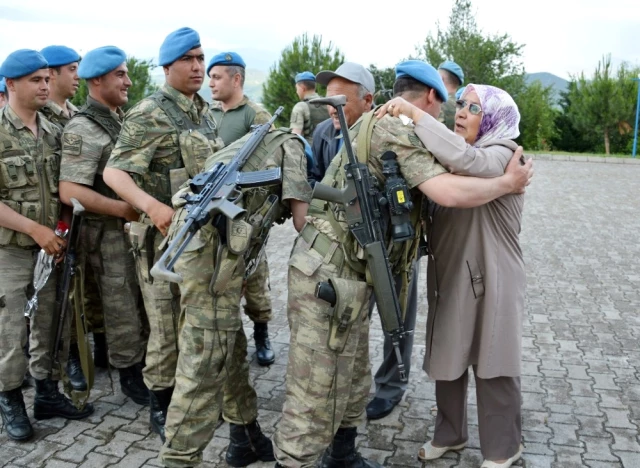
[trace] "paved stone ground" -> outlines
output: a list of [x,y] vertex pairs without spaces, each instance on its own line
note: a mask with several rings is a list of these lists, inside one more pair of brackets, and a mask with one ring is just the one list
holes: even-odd
[[[523,414],[525,453],[517,466],[566,468],[581,467],[603,468],[640,467],[638,421],[640,417],[640,290],[640,242],[640,167],[636,165],[562,162],[538,160],[534,185],[528,190],[522,238],[528,273],[527,313],[523,345]],[[36,437],[29,443],[15,443],[0,433],[0,467],[159,467],[156,459],[160,441],[148,431],[148,409],[138,406],[120,393],[116,374],[112,392],[107,373],[98,373],[94,415],[86,421],[68,422],[60,419],[34,423]],[[410,389],[392,415],[360,428],[359,448],[362,453],[388,466],[420,466],[415,457],[421,444],[433,434],[434,387],[421,370],[425,332],[425,306],[417,325]],[[258,367],[252,355],[252,374],[260,399],[260,422],[266,433],[272,434],[278,422],[284,396],[284,377],[289,335],[284,312],[286,300],[286,259],[294,234],[290,224],[275,230],[270,241],[272,292],[276,316],[270,328],[277,355],[276,364],[267,369]],[[429,467],[478,467],[481,462],[474,391],[469,392],[469,445],[461,454],[449,454]],[[203,467],[225,466],[223,453],[228,443],[228,427],[224,424],[205,452]],[[371,347],[374,369],[379,362],[383,342],[378,320],[374,320]],[[31,389],[26,392],[29,414],[34,393]],[[248,335],[253,330],[245,323]],[[420,300],[425,301],[423,287]]]

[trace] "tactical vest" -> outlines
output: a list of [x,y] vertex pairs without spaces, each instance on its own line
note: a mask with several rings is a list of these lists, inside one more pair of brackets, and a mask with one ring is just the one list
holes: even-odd
[[[109,136],[113,145],[115,145],[119,135],[122,123],[113,118],[109,112],[87,103],[73,118],[80,116],[84,116],[101,127]],[[103,175],[95,173],[93,189],[102,195],[112,199],[119,199],[116,193],[104,182]]]
[[[58,196],[58,185],[60,154],[60,144],[53,135],[46,133],[35,157],[24,150],[17,138],[0,126],[0,201],[18,213],[40,224],[55,229],[60,213],[60,202]],[[0,226],[0,246],[12,244],[27,248],[35,246],[36,242],[28,235]]]
[[[402,275],[402,289],[399,295],[404,311],[407,297],[407,290],[412,262],[417,256],[418,249],[422,233],[422,203],[424,196],[417,190],[410,191],[414,208],[411,213],[411,220],[415,233],[413,240],[397,243],[391,241],[390,229],[386,229],[385,238],[389,259],[394,275]],[[345,257],[345,261],[351,269],[367,277],[367,282],[371,283],[368,273],[364,252],[350,232],[346,220],[344,205],[314,199],[309,210],[309,214],[321,219],[327,220],[331,225],[341,244]],[[355,155],[359,162],[366,163],[371,156],[371,139],[376,121],[375,110],[365,114],[350,131],[350,135],[357,131],[355,150]],[[343,166],[349,161],[344,144],[339,153],[332,161],[322,181],[323,184],[342,189],[347,181]],[[370,172],[379,180],[379,188],[382,188],[383,177],[381,173]]]
[[169,94],[162,91],[158,91],[149,97],[163,110],[176,129],[180,157],[176,157],[170,164],[157,164],[152,162],[149,167],[150,172],[158,179],[160,187],[170,187],[170,194],[159,194],[159,201],[171,205],[171,196],[176,193],[179,187],[190,178],[195,177],[204,167],[206,159],[213,154],[212,144],[217,137],[216,126],[212,117],[205,113],[199,125],[194,123],[186,112],[181,109]]
[[309,109],[310,113],[310,117],[309,121],[305,121],[304,124],[303,133],[306,137],[310,137],[318,124],[323,121],[330,117],[329,116],[326,105],[316,104],[308,102],[310,98],[305,98],[304,101],[307,105]]

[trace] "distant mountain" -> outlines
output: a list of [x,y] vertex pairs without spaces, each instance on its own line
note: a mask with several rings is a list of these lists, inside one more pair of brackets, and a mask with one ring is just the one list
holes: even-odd
[[554,97],[557,101],[560,97],[560,93],[565,91],[568,87],[569,83],[568,81],[551,73],[545,72],[540,72],[538,73],[534,73],[526,74],[526,80],[527,84],[539,81],[543,87],[551,86],[553,90]]

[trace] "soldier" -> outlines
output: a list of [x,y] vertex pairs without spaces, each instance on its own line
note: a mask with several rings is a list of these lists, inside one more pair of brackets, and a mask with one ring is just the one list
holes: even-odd
[[293,107],[290,120],[290,127],[294,133],[301,135],[305,138],[310,145],[313,143],[313,133],[317,125],[321,122],[329,118],[329,114],[325,105],[314,104],[308,103],[309,100],[320,97],[316,91],[316,78],[314,74],[308,71],[296,74],[295,83],[296,93],[301,101]]
[[[257,422],[257,396],[249,381],[249,365],[246,358],[247,343],[239,310],[245,266],[243,255],[231,255],[229,246],[239,241],[231,235],[224,246],[220,246],[220,236],[210,222],[199,231],[175,265],[175,271],[185,279],[180,285],[182,311],[184,322],[179,341],[180,355],[176,376],[176,388],[168,413],[166,430],[167,440],[160,455],[166,467],[193,466],[201,460],[201,454],[211,440],[221,409],[220,402],[224,400],[224,417],[230,424],[230,442],[226,455],[226,464],[239,467],[258,461],[274,461],[272,443],[262,433]],[[292,216],[296,230],[302,229],[311,191],[306,178],[306,158],[302,140],[294,134],[280,130],[272,130],[244,165],[243,170],[250,171],[280,167],[284,176],[281,185],[244,190],[242,201],[254,234],[247,261],[254,261],[256,253],[252,246],[261,246],[273,221],[280,222]],[[245,137],[207,159],[206,170],[218,162],[228,163],[248,137]],[[171,229],[172,234],[179,230],[186,214],[185,208],[178,208]],[[178,197],[173,197],[177,207],[185,203]],[[272,216],[266,216],[272,206],[276,210]]]
[[182,28],[168,34],[160,48],[159,63],[163,68],[166,81],[160,90],[137,104],[126,114],[120,134],[103,174],[105,182],[123,199],[142,212],[139,222],[131,222],[130,238],[136,261],[136,268],[150,327],[145,366],[143,370],[144,382],[150,391],[150,426],[164,439],[164,427],[167,411],[175,383],[175,371],[178,357],[177,330],[179,307],[179,294],[177,285],[151,278],[149,271],[161,253],[158,249],[169,227],[174,211],[171,206],[171,197],[181,185],[200,171],[207,157],[221,146],[222,142],[218,140],[214,121],[207,104],[198,94],[203,82],[205,70],[204,55],[197,32],[189,28]]
[[[68,100],[74,96],[79,86],[78,68],[80,56],[76,51],[68,47],[59,45],[53,45],[44,48],[40,52],[49,64],[50,79],[49,84],[50,91],[48,103],[41,111],[49,121],[55,124],[62,130],[74,114],[79,110]],[[86,268],[84,295],[86,318],[94,334],[95,354],[97,363],[100,364],[101,356],[106,352],[104,336],[102,325],[102,308],[99,297],[98,286],[93,278],[91,267]],[[73,389],[79,391],[87,390],[87,383],[81,367],[77,339],[76,321],[72,319],[69,355],[66,371]]]
[[464,74],[460,66],[452,61],[448,60],[439,65],[438,71],[443,81],[448,94],[448,99],[443,105],[440,113],[437,119],[453,132],[455,128],[456,100],[456,92],[464,83]]
[[[223,52],[213,57],[207,68],[207,74],[210,78],[210,86],[214,103],[212,110],[217,125],[218,133],[227,146],[248,133],[252,125],[258,125],[267,122],[271,117],[269,113],[257,104],[251,101],[243,92],[246,65],[242,58],[235,52]],[[244,294],[246,303],[244,308],[245,314],[254,322],[254,338],[256,349],[257,363],[262,366],[270,366],[275,360],[275,354],[271,346],[268,334],[268,323],[272,317],[272,310],[269,289],[269,269],[266,255],[263,255],[254,273],[247,279]]]
[[[60,147],[60,131],[37,112],[47,103],[49,72],[47,62],[38,51],[22,49],[10,54],[0,67],[0,75],[4,76],[9,90],[9,102],[0,112],[0,137],[4,150],[0,156],[0,282],[0,413],[9,437],[15,440],[27,440],[34,434],[27,415],[21,389],[27,363],[23,350],[27,337],[24,316],[26,301],[25,291],[33,281],[35,261],[40,247],[49,255],[62,255],[66,242],[57,236],[53,230],[60,216],[60,203],[58,197],[58,174]],[[31,320],[30,351],[30,372],[37,384],[33,410],[35,419],[46,419],[58,416],[69,419],[80,419],[90,415],[93,411],[91,403],[79,411],[58,390],[59,370],[52,365],[51,352],[54,347],[52,327],[55,313],[56,276],[53,272],[39,294],[39,305]],[[63,335],[65,343],[61,352],[61,362],[65,360],[68,346],[68,328]]]
[[[371,383],[368,340],[369,322],[367,306],[372,287],[366,281],[366,264],[354,238],[344,222],[345,214],[343,205],[313,201],[307,223],[297,239],[289,262],[288,295],[288,315],[292,333],[287,372],[287,387],[283,413],[274,438],[274,449],[279,466],[302,468],[314,466],[322,452],[333,440],[331,449],[326,451],[321,463],[323,468],[345,467],[356,468],[381,466],[360,456],[355,449],[356,428],[361,423]],[[386,116],[378,120],[368,111],[350,130],[350,136],[359,148],[357,154],[364,157],[371,173],[384,183],[381,156],[387,151],[395,151],[402,174],[411,190],[415,213],[419,213],[423,193],[442,206],[470,207],[480,205],[507,193],[522,191],[530,176],[530,163],[518,168],[520,153],[516,153],[505,176],[492,179],[482,179],[449,174],[422,145],[410,125],[406,125],[399,119]],[[395,92],[434,116],[439,114],[441,103],[447,99],[447,93],[435,69],[422,61],[409,61],[398,65]],[[395,245],[389,254],[393,271],[408,271],[416,251],[403,244],[391,244],[388,231],[385,245]],[[345,182],[343,169],[347,159],[343,149],[334,159],[322,182],[341,189]],[[330,278],[337,289],[336,294],[340,300],[335,309],[314,295],[317,282],[325,282]],[[338,327],[333,328],[326,316],[343,317],[343,313],[349,316],[350,331],[340,336]],[[340,339],[333,352],[327,348],[328,337],[337,335]],[[420,219],[415,215],[412,220],[415,229],[420,229]]]
[[137,284],[134,260],[130,253],[131,246],[124,232],[124,222],[137,220],[139,216],[132,206],[121,200],[104,183],[103,172],[119,133],[123,116],[120,107],[128,101],[127,90],[132,84],[128,76],[125,53],[116,47],[106,46],[88,52],[80,64],[78,75],[87,82],[88,96],[86,105],[66,124],[62,138],[62,154],[60,174],[60,196],[63,202],[69,204],[72,197],[77,199],[87,210],[83,223],[81,239],[81,250],[96,274],[105,313],[106,333],[111,364],[119,371],[122,392],[141,405],[149,405],[149,394],[142,377],[142,361],[146,346],[143,336],[139,299],[140,292]]
[[0,109],[4,107],[5,106],[7,101],[6,92],[6,83],[4,78],[3,78],[1,79],[0,80]]

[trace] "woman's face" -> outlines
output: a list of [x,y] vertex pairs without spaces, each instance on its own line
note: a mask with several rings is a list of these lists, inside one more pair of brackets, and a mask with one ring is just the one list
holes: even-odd
[[470,91],[464,95],[461,99],[456,102],[457,111],[455,121],[455,133],[463,137],[468,144],[472,144],[476,141],[483,113],[479,98],[475,91]]

